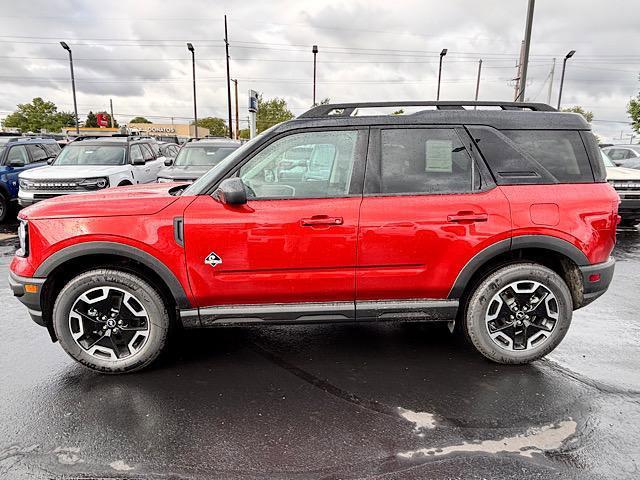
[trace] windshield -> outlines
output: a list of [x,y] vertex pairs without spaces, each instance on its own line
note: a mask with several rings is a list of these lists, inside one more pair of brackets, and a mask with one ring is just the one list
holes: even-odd
[[615,167],[615,165],[610,158],[605,152],[601,150],[601,154],[603,162],[606,168],[607,167]]
[[220,171],[224,170],[229,165],[234,164],[236,160],[242,157],[252,146],[261,141],[266,134],[273,130],[277,126],[275,126],[266,130],[255,137],[235,150],[224,159],[212,168],[188,187],[181,195],[197,195],[203,192]]
[[60,152],[53,165],[125,165],[125,147],[112,145],[69,145]]
[[188,146],[182,149],[177,156],[174,164],[177,166],[214,166],[238,148],[234,146],[225,147],[217,146],[197,146]]

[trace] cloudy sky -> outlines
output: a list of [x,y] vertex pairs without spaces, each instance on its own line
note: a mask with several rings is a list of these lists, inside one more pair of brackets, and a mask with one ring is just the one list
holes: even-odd
[[[439,51],[449,48],[444,60],[441,100],[473,99],[479,58],[483,59],[480,100],[512,100],[519,48],[524,32],[527,0],[311,1],[180,1],[88,2],[77,0],[0,0],[0,119],[37,95],[55,102],[61,110],[72,111],[68,58],[58,42],[64,39],[73,49],[79,112],[83,118],[89,110],[106,110],[112,98],[117,119],[122,122],[140,114],[158,123],[185,122],[192,118],[191,64],[185,42],[192,42],[197,50],[198,115],[227,117],[223,14],[228,15],[232,78],[239,82],[242,127],[246,125],[246,93],[249,88],[262,92],[265,97],[284,97],[295,115],[304,112],[312,102],[312,44],[319,46],[317,96],[335,101],[435,100]],[[580,105],[595,113],[594,130],[607,140],[631,132],[625,105],[640,89],[640,36],[638,0],[536,0],[527,91],[528,100],[546,102],[553,58],[558,59],[550,102],[556,105],[562,60],[569,49],[578,51],[568,64],[563,95],[563,106]]]

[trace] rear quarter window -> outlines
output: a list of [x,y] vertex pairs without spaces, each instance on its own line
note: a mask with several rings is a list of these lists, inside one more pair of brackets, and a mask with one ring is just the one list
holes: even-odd
[[517,146],[545,168],[560,183],[589,183],[594,181],[592,169],[582,140],[578,131],[532,130],[502,130],[503,134],[512,140]]
[[469,131],[499,185],[522,184],[588,183],[594,183],[594,173],[582,138],[579,131],[549,130],[504,130],[498,131],[489,127],[470,127]]

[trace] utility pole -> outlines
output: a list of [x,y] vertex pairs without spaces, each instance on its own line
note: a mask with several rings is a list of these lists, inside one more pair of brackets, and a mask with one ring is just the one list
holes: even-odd
[[197,117],[196,86],[195,61],[195,49],[191,43],[187,43],[188,50],[191,52],[192,58],[192,65],[193,87],[193,96],[194,118],[194,124],[195,138],[198,139],[198,121]]
[[560,86],[559,89],[559,95],[558,100],[557,109],[560,110],[563,88],[565,73],[566,66],[567,60],[571,58],[576,52],[575,50],[570,50],[572,51],[568,52],[563,61],[563,65],[562,69]]
[[549,84],[547,100],[547,104],[550,105],[551,103],[552,90],[553,86],[554,77],[556,61],[556,58],[553,58],[553,61],[549,77]]
[[114,121],[113,106],[113,102],[111,98],[110,101],[110,125],[112,129],[114,126]]
[[233,137],[232,117],[231,104],[231,89],[230,84],[229,47],[228,37],[227,22],[227,17],[225,13],[224,18],[225,41],[226,55],[226,62],[227,84],[228,110],[229,134],[232,139]]
[[478,63],[478,68],[477,79],[475,95],[475,101],[478,101],[479,91],[480,81],[481,77],[482,59],[480,59]]
[[71,77],[73,98],[75,119],[76,127],[76,133],[79,137],[80,132],[79,131],[79,122],[77,108],[76,96],[75,81],[73,63],[72,52],[70,48],[66,42],[62,41],[60,43],[63,48],[68,51],[69,56]]
[[518,64],[516,65],[517,69],[517,73],[515,79],[514,77],[515,83],[514,101],[518,101],[520,95],[521,83],[521,77],[523,60],[524,52],[524,40],[521,43],[520,55]]
[[525,93],[527,77],[529,55],[534,8],[535,4],[535,0],[529,0],[528,4],[524,45],[524,52],[521,72],[521,76],[519,97],[521,102],[525,102]]
[[313,45],[312,49],[313,57],[313,106],[316,106],[316,59],[318,51],[318,47],[317,45]]
[[238,80],[236,79],[231,79],[234,83],[235,87],[235,139],[238,140],[239,138],[239,116],[238,95]]
[[440,97],[440,90],[441,80],[442,66],[443,58],[447,53],[448,50],[446,48],[441,51],[439,61],[438,81],[437,88],[437,96],[436,100],[439,101]]

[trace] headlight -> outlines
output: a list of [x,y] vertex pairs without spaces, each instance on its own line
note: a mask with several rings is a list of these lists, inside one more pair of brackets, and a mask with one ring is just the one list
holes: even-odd
[[29,253],[28,246],[29,248],[28,225],[28,221],[21,219],[19,219],[18,235],[20,247],[15,254],[21,257],[27,257]]
[[174,181],[174,180],[169,178],[159,177],[157,180],[158,183],[169,183]]
[[29,180],[24,179],[20,179],[19,181],[19,185],[23,190],[27,190],[31,189],[34,185],[34,182]]
[[99,189],[108,188],[109,184],[108,178],[101,177],[97,178],[86,179],[79,182],[78,185],[83,187],[87,189]]

